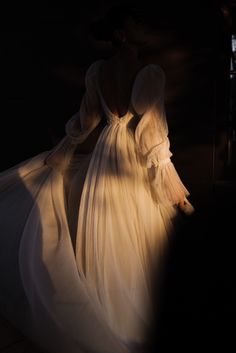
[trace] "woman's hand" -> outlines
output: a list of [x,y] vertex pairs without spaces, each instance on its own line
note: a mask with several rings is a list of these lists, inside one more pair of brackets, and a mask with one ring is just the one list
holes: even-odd
[[188,201],[186,197],[184,199],[180,200],[178,204],[177,205],[181,211],[187,215],[191,215],[195,210],[191,203]]
[[184,211],[186,203],[184,198],[183,200],[182,198],[181,202],[180,200],[178,204],[177,204],[179,208],[183,211]]

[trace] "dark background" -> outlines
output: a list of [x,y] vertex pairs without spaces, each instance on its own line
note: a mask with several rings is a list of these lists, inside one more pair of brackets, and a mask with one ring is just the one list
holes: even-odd
[[[231,35],[236,32],[235,1],[198,1],[187,2],[182,1],[148,2],[134,4],[142,7],[143,15],[152,32],[151,44],[142,54],[144,61],[160,64],[165,69],[167,79],[166,96],[166,108],[174,163],[181,177],[191,194],[190,199],[196,209],[195,216],[186,219],[186,226],[180,229],[178,236],[171,243],[163,284],[162,314],[159,321],[153,325],[153,343],[162,353],[177,350],[192,352],[207,349],[211,353],[217,346],[225,350],[234,342],[235,300],[235,218],[234,211],[235,189],[235,141],[234,137],[235,119],[235,74],[229,72],[232,58]],[[88,24],[94,19],[102,15],[109,6],[120,2],[103,0],[98,2],[87,1],[76,5],[66,2],[52,6],[41,3],[10,5],[2,6],[0,67],[1,71],[1,171],[42,151],[51,149],[63,135],[65,122],[78,110],[84,89],[84,75],[89,65],[95,60],[109,56],[111,47],[105,43],[95,43],[88,36]]]

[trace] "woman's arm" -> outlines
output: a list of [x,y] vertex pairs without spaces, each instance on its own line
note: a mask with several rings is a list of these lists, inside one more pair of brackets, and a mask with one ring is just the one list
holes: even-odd
[[178,205],[183,212],[189,203],[187,198],[190,194],[182,182],[171,160],[172,154],[170,150],[170,142],[168,136],[168,128],[165,111],[164,100],[165,75],[163,69],[156,65],[149,65],[142,73],[139,77],[132,99],[134,108],[142,117],[135,131],[135,138],[137,145],[139,151],[146,161],[146,166],[149,171],[150,185],[156,197],[157,202],[168,205]]
[[66,133],[64,137],[54,148],[44,162],[51,167],[61,171],[64,171],[70,161],[72,156],[75,151],[83,153],[89,153],[93,147],[102,127],[100,123],[102,114],[100,101],[96,85],[97,61],[89,67],[86,74],[85,83],[86,90],[82,99],[79,111],[72,116],[66,124],[65,129]]

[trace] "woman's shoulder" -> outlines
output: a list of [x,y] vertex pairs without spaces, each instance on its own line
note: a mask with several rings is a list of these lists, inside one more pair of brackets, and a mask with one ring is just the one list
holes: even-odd
[[136,79],[133,89],[131,98],[132,104],[135,110],[138,114],[142,114],[156,103],[163,96],[165,83],[165,74],[163,69],[160,65],[151,63],[144,66],[139,73]]
[[162,66],[156,63],[149,63],[145,65],[141,68],[141,69],[138,76],[139,80],[136,80],[140,83],[149,83],[149,85],[151,81],[155,81],[157,79],[165,79],[165,72]]
[[164,70],[159,64],[153,63],[148,63],[141,68],[136,78],[134,87],[134,91],[140,91],[140,89],[143,93],[145,89],[149,91],[153,89],[156,90],[156,88],[165,84],[165,74]]
[[88,67],[86,71],[86,76],[94,75],[97,71],[99,67],[104,60],[102,59],[98,59],[100,60],[97,60],[91,63]]
[[97,60],[91,63],[88,67],[85,74],[85,85],[88,86],[88,85],[96,83],[97,75],[99,68],[103,60],[101,59],[99,60]]

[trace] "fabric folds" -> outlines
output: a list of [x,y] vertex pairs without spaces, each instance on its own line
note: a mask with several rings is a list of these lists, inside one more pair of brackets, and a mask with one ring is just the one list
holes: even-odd
[[[85,81],[86,89],[79,111],[71,117],[66,125],[64,138],[50,151],[46,151],[23,162],[0,174],[0,304],[5,316],[30,338],[50,353],[132,353],[140,351],[146,343],[158,300],[159,275],[169,238],[175,231],[175,219],[181,216],[176,204],[189,195],[171,160],[170,144],[164,106],[164,93],[165,79],[163,70],[157,65],[147,65],[138,72],[133,85],[129,111],[121,119],[112,113],[101,93],[98,75],[102,61],[97,61],[88,68]],[[77,152],[76,148],[92,137],[105,115],[106,120],[93,149],[88,153]]]

